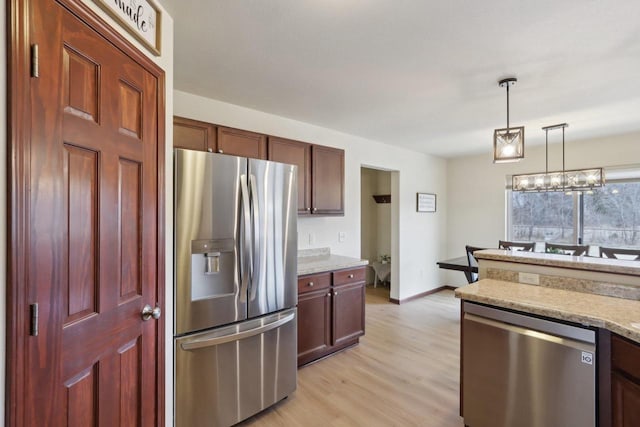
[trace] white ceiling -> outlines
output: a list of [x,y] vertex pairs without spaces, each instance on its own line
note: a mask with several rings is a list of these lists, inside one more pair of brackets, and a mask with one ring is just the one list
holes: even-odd
[[568,121],[567,141],[640,130],[640,0],[291,0],[163,0],[175,23],[175,88],[181,90],[391,144],[445,157],[490,151],[494,128],[506,127],[506,92],[496,84],[501,77],[516,76],[519,82],[510,90],[511,125],[525,125],[527,144],[544,143],[543,126]]

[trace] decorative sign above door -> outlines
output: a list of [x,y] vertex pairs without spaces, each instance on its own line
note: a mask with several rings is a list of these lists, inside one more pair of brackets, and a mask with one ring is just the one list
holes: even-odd
[[122,24],[125,29],[135,37],[153,53],[157,56],[160,56],[161,18],[161,13],[159,8],[150,0],[92,0],[97,4],[111,16]]

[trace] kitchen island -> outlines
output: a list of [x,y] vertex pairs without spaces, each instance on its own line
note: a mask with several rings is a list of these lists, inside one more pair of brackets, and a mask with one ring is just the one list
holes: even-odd
[[[469,335],[483,330],[472,328],[474,315],[465,313],[465,307],[504,311],[510,316],[527,316],[535,322],[553,323],[563,328],[577,327],[594,335],[595,353],[582,349],[582,365],[590,360],[596,367],[591,373],[595,398],[592,423],[602,426],[625,426],[640,425],[640,263],[634,261],[606,260],[595,258],[493,250],[475,252],[479,262],[480,281],[456,290],[456,296],[463,300],[461,379],[470,377],[463,370],[474,365],[469,362],[482,357],[469,342],[473,341]],[[522,345],[509,358],[499,353],[515,350],[514,333],[505,331],[510,348],[494,345],[491,351],[497,360],[504,360],[512,371],[506,370],[504,384],[512,387],[525,377],[531,377],[534,383],[553,366],[530,366],[534,354],[547,344],[537,345],[529,338],[536,336],[546,343],[565,340],[552,334],[543,334],[533,327],[522,331]],[[463,396],[468,400],[482,399],[470,385],[464,394],[464,380],[461,386],[461,412],[466,411]],[[562,383],[572,366],[567,365],[556,373],[558,380],[557,399],[564,399]],[[515,422],[507,407],[504,412],[504,425]],[[536,425],[532,419],[518,419],[519,425]],[[474,423],[465,416],[465,423],[472,427],[481,427],[482,421]],[[549,394],[534,391],[530,399],[536,399]],[[535,416],[547,415],[547,408],[539,407]],[[584,391],[585,387],[576,387],[569,397]],[[514,398],[506,393],[505,407]],[[505,329],[516,330],[512,322]],[[563,415],[571,420],[572,412]],[[485,338],[484,346],[491,345]],[[494,420],[492,425],[502,425]],[[552,408],[557,413],[562,409]],[[583,366],[577,361],[578,368]],[[532,372],[521,372],[528,369]]]

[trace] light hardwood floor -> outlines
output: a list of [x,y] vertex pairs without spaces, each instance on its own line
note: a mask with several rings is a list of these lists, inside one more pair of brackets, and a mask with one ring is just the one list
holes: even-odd
[[459,416],[459,327],[460,304],[451,291],[443,291],[399,306],[388,302],[388,288],[367,288],[366,304],[366,333],[358,346],[298,370],[298,388],[292,396],[260,414],[244,422],[242,426],[394,426],[461,427],[465,424]]

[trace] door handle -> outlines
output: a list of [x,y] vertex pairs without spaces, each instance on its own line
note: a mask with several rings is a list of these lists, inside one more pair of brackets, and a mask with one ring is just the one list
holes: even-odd
[[251,230],[250,209],[249,192],[247,180],[247,176],[243,173],[240,178],[241,190],[241,194],[244,225],[243,231],[244,243],[243,247],[240,251],[241,257],[241,281],[240,302],[246,302],[247,296],[250,272],[252,264],[251,241]]
[[143,308],[141,314],[142,319],[143,321],[147,321],[151,319],[151,318],[155,319],[159,319],[161,316],[161,310],[159,306],[157,304],[154,309],[148,304],[146,304]]
[[291,321],[295,318],[295,313],[291,313],[273,322],[249,330],[222,336],[207,338],[196,339],[191,341],[185,342],[180,345],[182,349],[188,351],[223,344],[229,342],[237,341],[261,334],[274,329],[278,328]]
[[260,280],[259,276],[263,273],[260,268],[261,258],[261,248],[260,225],[260,210],[256,180],[256,176],[252,174],[249,177],[250,192],[252,200],[252,204],[253,228],[252,232],[253,238],[253,257],[252,280],[250,295],[250,301],[254,300],[256,296],[257,286],[256,282]]

